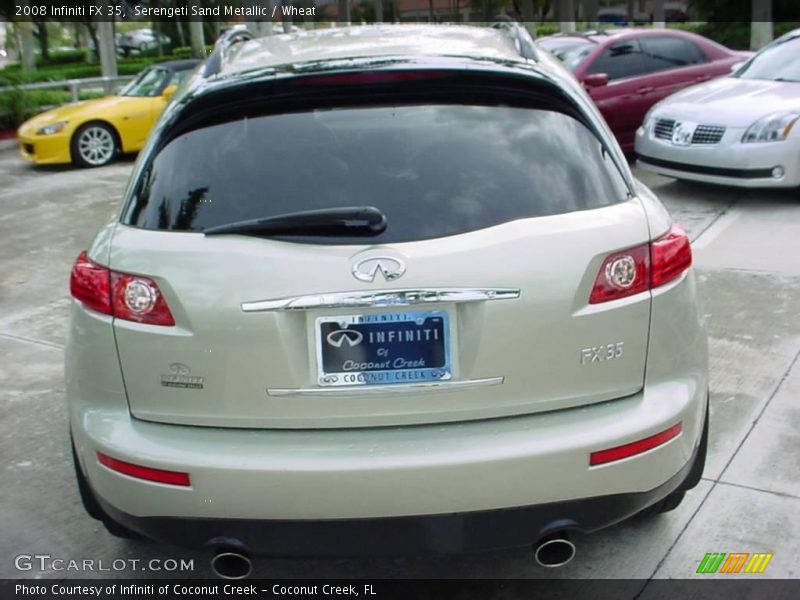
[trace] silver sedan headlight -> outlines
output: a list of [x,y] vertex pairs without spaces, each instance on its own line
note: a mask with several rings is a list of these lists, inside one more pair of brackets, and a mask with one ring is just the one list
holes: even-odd
[[651,128],[651,123],[653,119],[653,115],[657,105],[654,105],[649,109],[644,118],[642,124],[643,128],[648,132]]
[[69,121],[60,121],[53,123],[49,124],[37,130],[37,135],[51,135],[62,131],[65,127]]
[[784,141],[800,116],[798,113],[786,112],[782,112],[769,115],[755,122],[747,129],[741,140],[742,143],[765,142]]

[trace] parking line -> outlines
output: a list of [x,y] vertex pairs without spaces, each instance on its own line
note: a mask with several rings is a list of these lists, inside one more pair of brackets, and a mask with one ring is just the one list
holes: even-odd
[[15,341],[26,342],[51,347],[60,350],[64,350],[64,345],[59,344],[52,342],[17,335],[4,332],[0,332],[0,337],[10,339]]
[[715,221],[696,238],[692,244],[693,250],[703,250],[720,235],[723,231],[729,227],[741,216],[742,212],[734,207],[727,211]]

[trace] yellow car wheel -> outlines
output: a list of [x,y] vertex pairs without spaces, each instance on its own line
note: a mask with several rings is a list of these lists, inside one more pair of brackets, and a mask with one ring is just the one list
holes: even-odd
[[118,153],[119,145],[117,135],[113,128],[106,124],[98,122],[91,122],[80,127],[73,136],[71,143],[71,153],[73,162],[80,167],[99,167],[110,163]]

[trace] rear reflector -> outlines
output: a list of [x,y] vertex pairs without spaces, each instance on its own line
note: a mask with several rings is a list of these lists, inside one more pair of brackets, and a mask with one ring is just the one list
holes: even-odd
[[189,473],[178,472],[151,468],[117,460],[97,451],[97,458],[100,463],[110,469],[136,478],[159,483],[181,486],[190,486]]
[[679,435],[682,430],[682,421],[668,429],[649,437],[627,444],[591,453],[590,456],[590,466],[595,466],[624,459],[647,451],[663,444]]

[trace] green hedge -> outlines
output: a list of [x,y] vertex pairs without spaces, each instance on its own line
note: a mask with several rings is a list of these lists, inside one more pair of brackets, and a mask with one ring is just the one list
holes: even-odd
[[535,31],[535,35],[537,39],[543,37],[556,34],[561,30],[557,24],[548,23],[536,27]]
[[87,49],[77,49],[73,50],[50,52],[47,62],[39,58],[37,60],[37,67],[53,66],[74,63],[86,62]]
[[[71,101],[71,94],[65,91],[57,90],[38,90],[24,91],[17,88],[13,88],[9,90],[0,92],[0,130],[16,129],[24,121],[50,107],[65,104]],[[95,98],[103,96],[102,92],[80,91],[79,96],[82,100]]]
[[[35,58],[35,62],[37,69],[46,69],[63,65],[75,65],[86,64],[86,50],[70,50],[66,51],[51,52],[48,59],[44,60],[39,54]],[[12,63],[0,71],[17,72],[21,72],[21,65],[18,63]]]
[[[156,47],[140,51],[129,50],[126,58],[132,58],[136,59],[143,58],[158,58],[158,48]],[[162,55],[164,56],[172,54],[172,48],[170,44],[164,44],[162,47]],[[121,49],[118,53],[118,57],[125,57],[124,53]]]
[[[192,58],[192,50],[190,46],[181,46],[173,49],[172,54],[172,59],[187,59]],[[213,45],[207,45],[204,47],[206,55],[210,55],[213,50]]]
[[[21,72],[18,68],[14,69],[7,68],[0,70],[0,86],[7,85],[53,81],[97,77],[101,76],[101,69],[99,65],[92,65],[72,63],[62,67],[52,67],[44,68],[28,73]],[[128,59],[117,61],[118,75],[134,75],[148,66],[160,62],[172,60],[172,55],[162,57]]]

